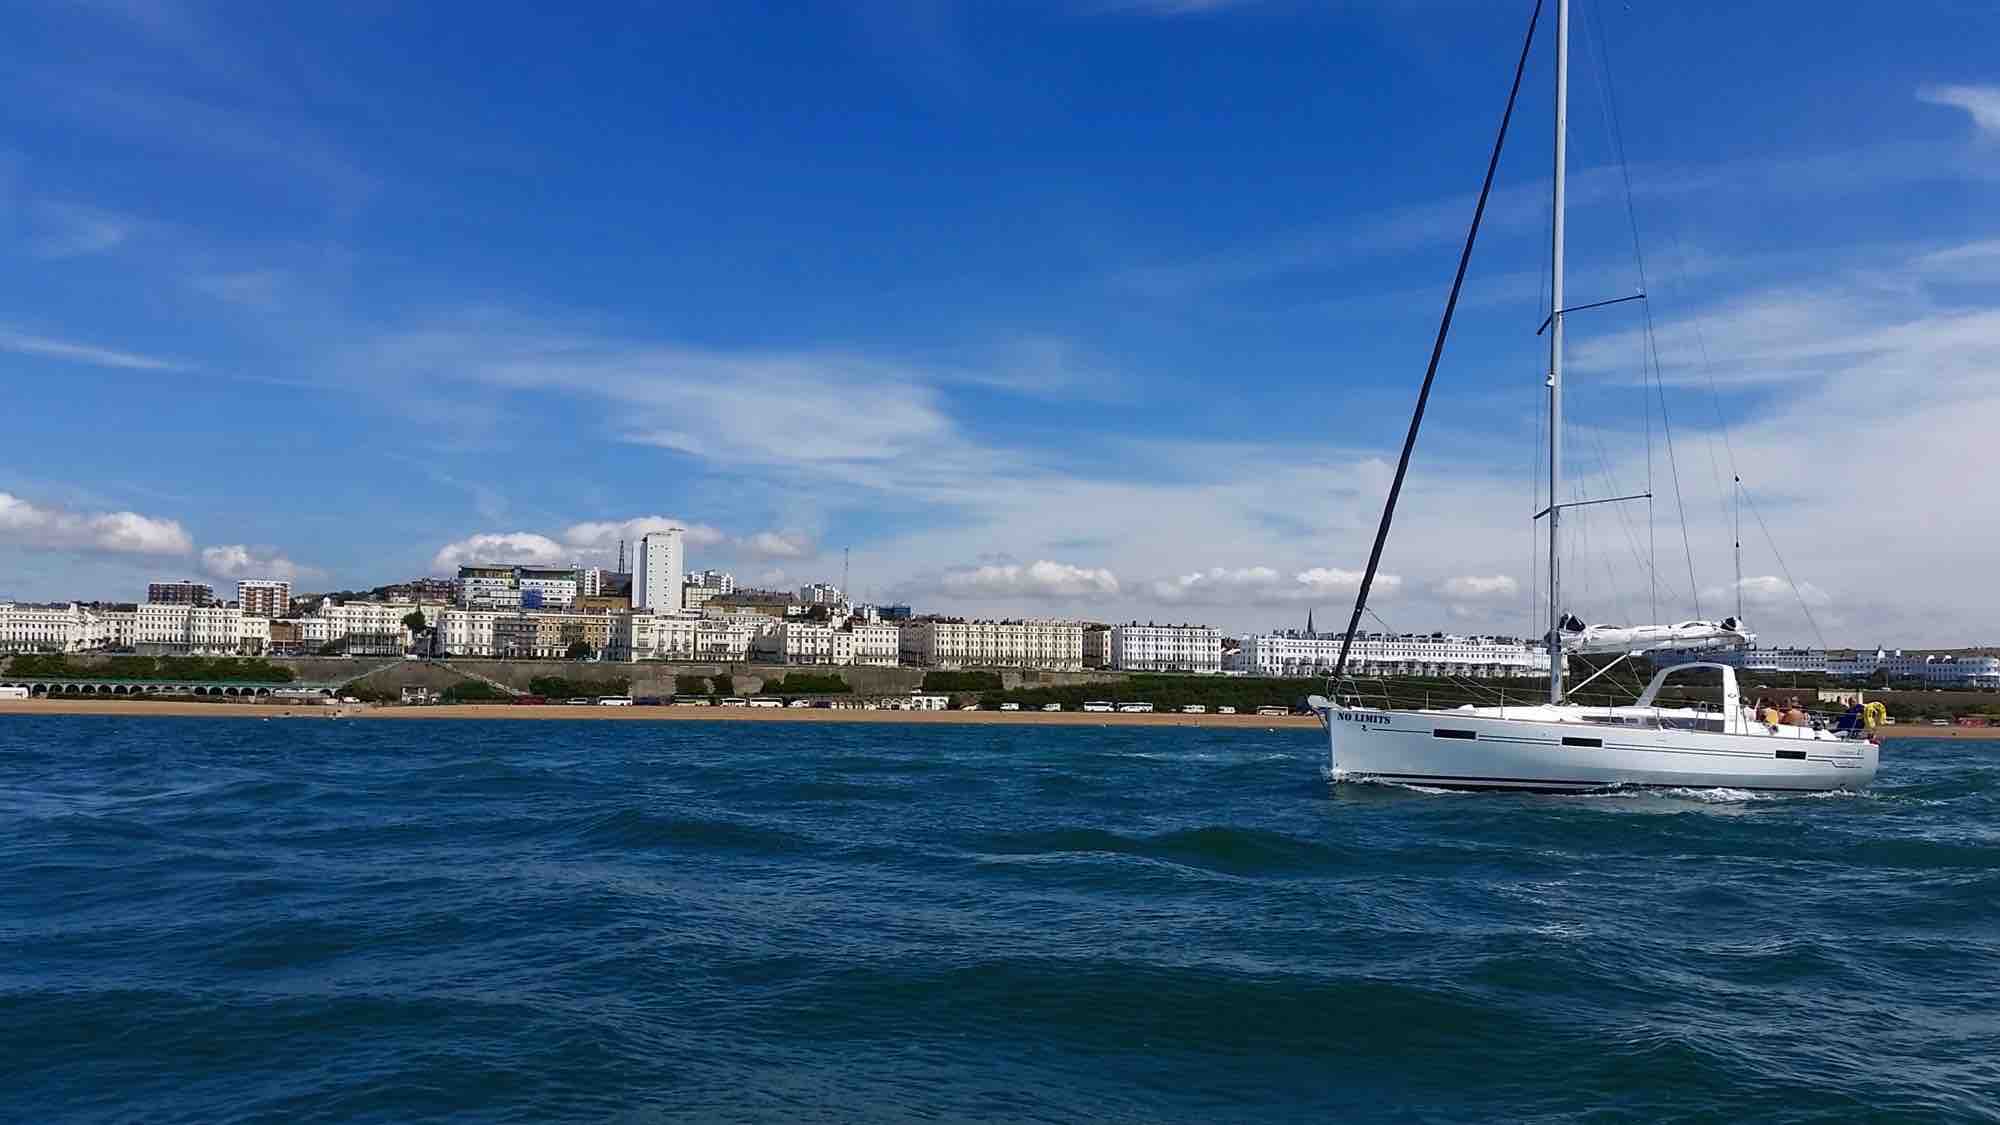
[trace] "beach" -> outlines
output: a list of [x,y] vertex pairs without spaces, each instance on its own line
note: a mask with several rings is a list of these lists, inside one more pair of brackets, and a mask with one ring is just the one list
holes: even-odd
[[304,704],[64,698],[58,699],[0,700],[0,717],[17,714],[163,716],[245,719],[509,720],[710,721],[958,724],[995,724],[1037,726],[1109,726],[1200,727],[1255,729],[1318,727],[1318,719],[1309,715],[1262,716],[1251,714],[1114,713],[1070,711],[924,711],[671,706],[517,705],[448,705]]

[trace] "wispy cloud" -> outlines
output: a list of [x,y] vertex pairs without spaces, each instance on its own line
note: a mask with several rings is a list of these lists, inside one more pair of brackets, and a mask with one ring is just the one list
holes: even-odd
[[178,521],[148,516],[129,511],[105,512],[79,512],[37,505],[8,493],[0,492],[0,543],[44,550],[75,550],[138,555],[187,555],[194,549],[190,537]]
[[185,363],[93,345],[61,340],[0,328],[0,351],[117,369],[170,372],[184,371],[190,368]]
[[2000,134],[2000,86],[1963,84],[1926,86],[1919,89],[1917,97],[1927,103],[1958,108],[1968,113],[1976,127],[1987,133]]
[[99,209],[68,203],[44,201],[34,207],[37,230],[30,243],[31,252],[40,258],[57,259],[80,257],[106,252],[126,242],[136,225],[130,218]]

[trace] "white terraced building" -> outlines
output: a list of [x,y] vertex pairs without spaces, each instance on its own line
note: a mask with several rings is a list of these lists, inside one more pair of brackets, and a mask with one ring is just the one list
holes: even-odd
[[[135,613],[134,646],[140,653],[156,655],[233,655],[242,651],[243,637],[242,612],[235,607],[148,603],[137,606]],[[268,642],[268,622],[266,618],[263,635]]]
[[711,618],[658,614],[635,610],[611,615],[606,655],[607,659],[626,661],[650,660],[732,663],[746,661],[761,631],[772,627],[771,619]]
[[[1348,673],[1358,676],[1400,675],[1475,678],[1546,677],[1550,666],[1547,649],[1510,638],[1453,636],[1444,634],[1416,635],[1363,634],[1356,637],[1348,658]],[[1342,637],[1293,633],[1267,633],[1244,637],[1227,670],[1262,676],[1308,676],[1329,674],[1340,654]]]
[[753,640],[752,651],[760,659],[774,660],[789,664],[806,664],[895,666],[900,646],[900,631],[893,625],[855,623],[845,628],[828,624],[787,620],[767,627]]
[[974,667],[1009,667],[1040,670],[1079,671],[1083,668],[1083,626],[1080,622],[1056,620],[994,621],[951,621],[929,620],[902,624],[900,638],[901,657],[904,664],[948,669]]
[[1110,666],[1120,670],[1211,674],[1221,671],[1221,650],[1219,637],[1214,627],[1191,625],[1134,625],[1114,626],[1110,631]]
[[75,603],[55,603],[51,604],[0,602],[0,652],[23,652],[76,653],[107,647],[112,643],[112,626],[106,617]]

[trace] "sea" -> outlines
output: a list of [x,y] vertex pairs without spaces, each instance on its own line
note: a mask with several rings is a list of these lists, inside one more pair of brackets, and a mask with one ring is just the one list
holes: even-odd
[[421,722],[0,716],[0,1120],[26,1122],[1312,1121],[2000,1121],[2000,742],[1892,741],[1870,792],[1806,798],[1705,791],[1574,796],[1471,795],[1325,783],[1321,736],[1308,730],[666,722]]

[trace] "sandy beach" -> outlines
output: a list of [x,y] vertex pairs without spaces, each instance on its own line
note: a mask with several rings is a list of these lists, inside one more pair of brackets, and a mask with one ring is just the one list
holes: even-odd
[[1136,714],[1089,712],[918,711],[693,707],[616,707],[556,705],[310,705],[262,703],[212,703],[180,701],[64,699],[0,700],[0,717],[18,714],[164,716],[253,719],[500,720],[707,721],[1060,725],[1271,728],[1316,728],[1315,717],[1164,713]]

